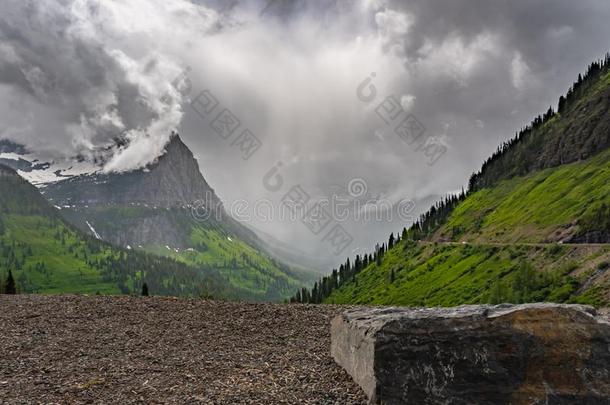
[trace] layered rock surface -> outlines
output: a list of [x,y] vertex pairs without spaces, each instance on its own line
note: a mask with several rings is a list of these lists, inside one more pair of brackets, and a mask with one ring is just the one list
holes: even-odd
[[180,207],[202,201],[214,206],[219,203],[219,199],[201,174],[198,163],[190,150],[182,141],[178,135],[174,134],[165,148],[166,152],[154,163],[143,169],[120,173],[98,174],[78,176],[49,185],[44,190],[44,195],[55,204],[61,206],[68,205],[124,205],[145,204],[151,207]]
[[448,309],[435,309],[375,308],[350,310],[333,319],[331,351],[336,362],[343,366],[368,395],[372,402],[391,404],[610,404],[610,323],[590,307],[576,305],[542,304],[527,305],[467,306]]

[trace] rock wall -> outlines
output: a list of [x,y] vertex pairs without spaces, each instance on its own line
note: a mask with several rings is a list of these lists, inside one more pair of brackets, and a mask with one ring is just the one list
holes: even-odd
[[333,319],[331,352],[337,363],[344,367],[367,394],[373,403],[400,404],[610,404],[610,323],[598,316],[594,308],[576,305],[528,304],[529,305],[469,306],[447,309],[434,309],[374,308],[350,310]]

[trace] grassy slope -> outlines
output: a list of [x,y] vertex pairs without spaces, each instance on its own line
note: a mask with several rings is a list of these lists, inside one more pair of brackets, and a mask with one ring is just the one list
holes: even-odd
[[[447,240],[469,241],[469,245],[426,242],[418,244],[402,242],[396,247],[388,251],[379,267],[374,263],[357,275],[356,280],[343,286],[329,297],[325,302],[342,304],[431,305],[449,306],[461,304],[507,301],[515,302],[530,301],[582,302],[597,305],[610,304],[608,286],[610,282],[604,271],[610,258],[610,247],[596,247],[551,245],[547,247],[522,245],[518,244],[561,239],[562,235],[574,230],[579,219],[588,217],[603,203],[610,204],[610,150],[588,160],[534,173],[527,176],[504,181],[494,188],[484,189],[471,195],[456,208],[434,239],[438,241]],[[524,273],[528,280],[525,287],[519,279]],[[513,246],[495,245],[490,243],[517,243]],[[537,271],[527,274],[528,266]]]
[[[606,292],[598,286],[582,292],[578,290],[597,272],[598,266],[603,267],[610,256],[610,247],[586,248],[559,245],[550,247],[518,246],[419,244],[408,244],[401,241],[397,247],[387,252],[380,267],[372,264],[356,276],[356,282],[351,282],[335,291],[325,302],[336,304],[358,304],[424,306],[453,306],[463,304],[536,301],[576,302],[600,305],[609,303]],[[520,286],[518,279],[526,270],[529,263],[537,272],[527,285]],[[392,271],[395,277],[392,283]]]
[[195,220],[190,211],[178,208],[169,210],[138,206],[125,207],[121,206],[84,207],[77,210],[61,210],[68,219],[83,230],[88,232],[88,226],[84,224],[86,217],[101,235],[126,233],[135,224],[148,220],[155,221],[162,219],[164,223],[171,224],[171,228],[184,239],[180,244],[189,248],[176,250],[175,246],[155,245],[141,246],[144,251],[158,255],[172,258],[197,269],[202,273],[214,272],[220,274],[233,299],[262,300],[282,300],[290,296],[294,290],[314,282],[315,274],[294,271],[272,260],[269,256],[246,243],[239,236],[225,230],[221,224],[213,221]]
[[[117,269],[105,263],[106,258],[121,261],[121,255],[141,255],[145,254],[124,251],[96,241],[91,246],[80,232],[64,224],[61,220],[40,215],[6,215],[1,215],[4,232],[0,237],[0,280],[5,280],[9,268],[13,270],[20,292],[28,293],[60,294],[71,293],[94,294],[119,294],[127,292],[138,293],[143,280],[148,282],[152,293],[162,295],[211,295],[217,298],[252,300],[281,300],[293,290],[302,286],[303,282],[282,272],[247,245],[240,241],[228,242],[234,244],[229,251],[218,234],[211,232],[204,238],[212,248],[205,253],[194,252],[169,253],[166,248],[151,249],[150,254],[157,250],[164,255],[183,263],[182,268],[171,269],[158,266],[162,269],[150,269],[148,261],[133,265],[125,264]],[[206,255],[217,260],[224,257],[228,264],[208,267],[201,265],[210,263]],[[183,271],[188,269],[189,274],[181,274],[182,280],[174,277],[173,271]],[[116,277],[112,270],[122,272],[125,277]],[[118,280],[123,280],[124,289],[119,288]],[[235,263],[230,262],[235,256],[241,258]],[[258,258],[259,262],[243,263]],[[96,265],[101,260],[104,264]]]
[[485,161],[481,171],[474,176],[475,189],[497,185],[498,181],[528,174],[541,169],[554,167],[592,157],[610,148],[610,66],[607,71],[595,77],[588,78],[574,93],[570,101],[561,113],[556,113],[545,122],[521,133],[520,140],[504,151],[501,156]]
[[303,286],[306,282],[313,281],[314,276],[307,273],[294,273],[286,268],[280,268],[278,264],[234,235],[229,235],[221,230],[194,225],[192,229],[189,244],[194,248],[177,252],[173,250],[158,246],[146,247],[146,250],[160,255],[164,255],[187,264],[201,267],[205,266],[213,268],[223,275],[231,286],[253,296],[264,298],[278,299],[288,297],[294,290]]
[[[95,253],[90,250],[84,240],[75,232],[66,227],[61,221],[53,220],[43,216],[5,215],[3,219],[5,230],[4,235],[0,236],[0,243],[7,246],[14,246],[13,251],[20,263],[19,268],[9,261],[4,254],[0,255],[0,277],[4,280],[9,267],[13,270],[14,275],[22,292],[59,293],[117,294],[120,292],[116,282],[104,280],[100,271],[89,264],[89,261],[104,258],[114,253],[110,248]],[[44,268],[36,265],[44,262]]]
[[499,242],[528,243],[558,241],[575,230],[579,220],[592,216],[603,203],[610,206],[610,149],[588,160],[541,171],[525,176],[502,181],[495,187],[481,190],[471,195],[455,209],[447,222],[435,236],[435,240],[466,240],[472,242]]
[[[488,172],[487,185],[463,200],[436,233],[430,239],[434,242],[410,243],[403,241],[386,253],[381,265],[371,264],[352,280],[332,293],[326,302],[341,303],[451,306],[465,303],[542,301],[581,302],[602,305],[610,305],[610,276],[609,272],[610,248],[604,247],[551,245],[537,246],[526,244],[560,241],[589,232],[608,229],[608,207],[610,203],[610,150],[606,150],[584,161],[560,165],[563,152],[580,151],[580,156],[590,156],[607,142],[607,116],[610,75],[607,71],[595,83],[582,89],[564,115],[558,114],[514,147]],[[552,168],[536,171],[532,160],[543,156]],[[468,245],[435,242],[466,241]],[[524,176],[517,175],[524,169],[530,173]],[[496,178],[507,179],[497,183]]]
[[117,283],[103,279],[101,272],[88,264],[85,255],[92,261],[114,254],[110,249],[97,247],[95,253],[89,249],[86,239],[63,223],[54,210],[44,199],[35,188],[22,179],[13,171],[0,167],[0,280],[5,280],[9,268],[13,271],[19,289],[24,292],[64,293],[68,292],[99,293],[119,293]]

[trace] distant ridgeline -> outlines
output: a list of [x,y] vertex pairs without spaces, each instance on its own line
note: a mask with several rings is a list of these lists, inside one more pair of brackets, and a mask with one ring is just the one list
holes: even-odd
[[606,275],[610,255],[608,246],[590,246],[610,243],[610,53],[604,59],[589,65],[586,75],[580,76],[565,96],[560,97],[557,111],[551,108],[499,148],[470,179],[468,190],[442,199],[400,235],[391,235],[387,244],[377,245],[373,253],[348,260],[330,275],[319,280],[311,290],[302,289],[292,298],[292,302],[418,305],[456,305],[465,303],[550,301],[601,304],[610,303],[610,291]]

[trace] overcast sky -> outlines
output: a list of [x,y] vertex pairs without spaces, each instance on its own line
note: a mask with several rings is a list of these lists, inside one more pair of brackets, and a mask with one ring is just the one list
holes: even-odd
[[[98,0],[3,0],[0,4],[0,138],[11,138],[47,154],[86,154],[109,145],[117,135],[129,139],[129,146],[113,150],[105,170],[131,170],[151,162],[161,153],[171,131],[177,129],[198,158],[204,176],[229,207],[232,202],[268,199],[277,204],[289,188],[299,184],[315,200],[336,193],[369,200],[385,199],[393,204],[412,199],[416,204],[413,214],[427,209],[431,199],[459,189],[497,145],[555,102],[587,65],[610,49],[610,3],[606,0],[423,0],[401,1],[365,0],[274,1]],[[252,224],[281,240],[322,256],[334,257],[325,242],[299,222],[251,219]],[[343,255],[371,245],[406,223],[396,216],[392,222],[348,220],[344,225],[355,241]],[[409,114],[423,127],[417,142],[399,136],[393,129]],[[226,109],[240,122],[231,135],[214,131],[212,120]],[[279,161],[283,187],[278,191],[263,184],[264,175]],[[239,140],[254,135],[261,146],[246,160]],[[391,102],[396,99],[404,111],[396,118]],[[348,190],[349,183],[366,187]],[[200,112],[217,105],[207,116]]]

